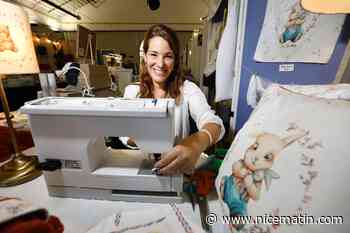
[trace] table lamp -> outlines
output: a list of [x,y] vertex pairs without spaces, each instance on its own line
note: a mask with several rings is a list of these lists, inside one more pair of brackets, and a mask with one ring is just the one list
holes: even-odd
[[348,0],[301,0],[301,4],[304,9],[310,11],[310,12],[327,14],[346,13],[350,13],[350,1]]
[[0,96],[3,109],[7,122],[12,144],[15,152],[9,161],[0,167],[0,187],[12,186],[24,183],[33,179],[41,175],[41,172],[38,168],[38,161],[36,156],[26,156],[21,153],[17,143],[15,131],[10,116],[10,112],[6,95],[3,84],[3,80],[7,74],[20,74],[39,73],[39,70],[34,49],[30,25],[26,13],[19,6],[6,2],[0,0]]

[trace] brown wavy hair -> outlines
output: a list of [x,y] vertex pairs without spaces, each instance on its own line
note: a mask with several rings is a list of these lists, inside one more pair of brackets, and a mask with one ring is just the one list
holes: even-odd
[[[179,41],[177,37],[175,32],[170,28],[162,24],[153,25],[145,34],[143,48],[145,56],[149,48],[149,41],[154,37],[158,36],[162,38],[167,41],[170,47],[173,52],[175,57],[174,66],[172,71],[167,79],[165,84],[166,88],[167,96],[175,99],[178,104],[179,102],[181,92],[180,89],[182,86],[184,81],[181,73],[180,64],[180,52]],[[153,91],[154,89],[152,79],[148,73],[145,62],[143,60],[140,65],[140,90],[139,97],[144,98],[153,98]]]

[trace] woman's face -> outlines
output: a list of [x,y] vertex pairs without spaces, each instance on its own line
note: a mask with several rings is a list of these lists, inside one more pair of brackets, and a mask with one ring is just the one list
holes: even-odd
[[167,41],[161,37],[157,36],[149,39],[149,47],[147,52],[145,55],[145,63],[148,73],[152,79],[153,83],[156,87],[163,87],[167,79],[171,73],[174,67],[175,60],[175,56]]

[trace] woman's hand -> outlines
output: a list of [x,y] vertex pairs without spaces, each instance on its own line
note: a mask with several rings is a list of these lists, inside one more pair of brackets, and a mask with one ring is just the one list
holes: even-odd
[[[208,135],[208,134],[200,130],[200,131],[185,138],[177,145],[173,149],[166,153],[162,155],[162,159],[153,166],[160,169],[158,173],[164,175],[171,175],[185,173],[190,173],[193,171],[201,153],[210,146],[211,140]],[[220,126],[214,123],[207,123],[203,128],[210,133],[214,140],[215,143],[220,134]]]
[[198,149],[192,146],[184,144],[180,144],[175,146],[172,150],[162,155],[162,159],[155,164],[155,168],[160,168],[159,174],[166,175],[171,175],[185,173],[190,173],[192,172],[199,157],[201,153]]

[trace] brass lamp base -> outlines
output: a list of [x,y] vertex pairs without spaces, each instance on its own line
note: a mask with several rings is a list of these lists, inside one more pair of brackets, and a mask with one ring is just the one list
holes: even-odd
[[38,169],[38,160],[36,156],[26,156],[22,154],[17,154],[12,160],[0,167],[0,187],[5,187],[18,185],[32,180],[36,178],[42,174],[41,170]]

